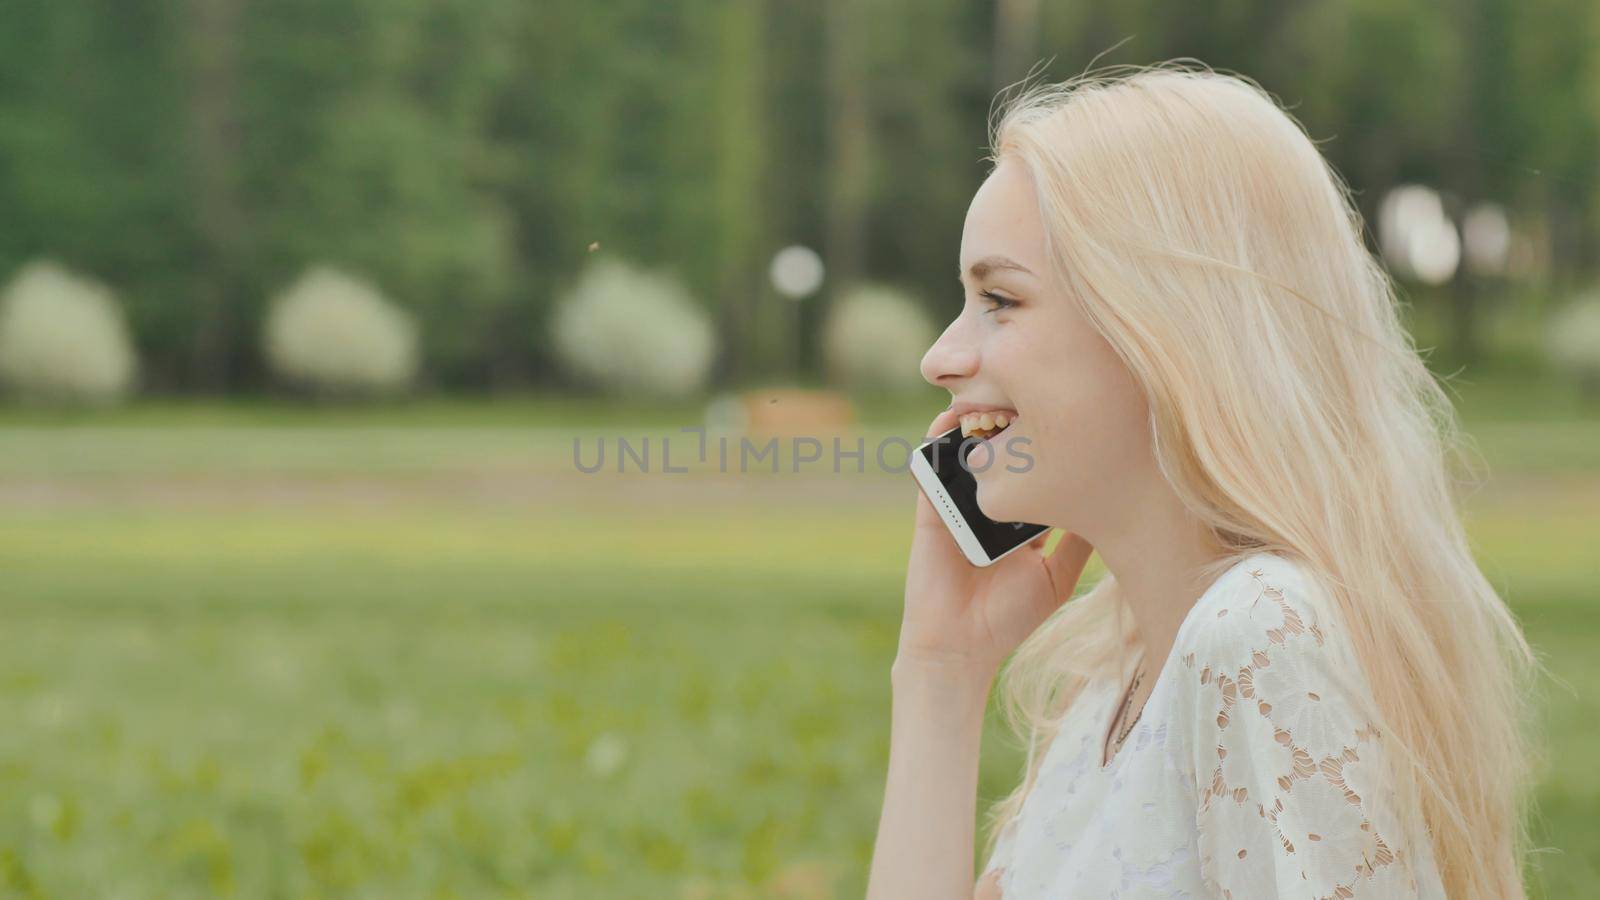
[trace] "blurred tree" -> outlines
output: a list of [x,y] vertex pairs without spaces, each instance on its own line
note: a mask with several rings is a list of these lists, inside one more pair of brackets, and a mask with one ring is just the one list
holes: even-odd
[[192,346],[194,383],[212,390],[226,389],[235,355],[233,299],[243,288],[240,277],[241,258],[248,250],[246,227],[236,184],[239,174],[239,140],[237,104],[238,25],[245,0],[187,0],[184,21],[190,62],[187,84],[188,144],[198,245],[192,274],[198,309]]
[[813,302],[800,307],[806,314],[799,319],[803,334],[801,367],[808,371],[817,371],[815,342],[810,339],[818,333],[832,299],[849,290],[861,276],[865,257],[866,223],[871,197],[873,137],[869,59],[873,30],[870,16],[875,6],[850,0],[827,0],[825,7],[826,36],[823,70],[827,93],[827,183],[823,256],[829,272],[829,288]]
[[492,190],[494,149],[486,124],[497,87],[509,70],[509,51],[500,26],[512,5],[458,0],[359,0],[335,5],[311,0],[277,0],[252,7],[246,27],[254,45],[249,67],[248,117],[250,193],[261,225],[254,238],[263,256],[260,288],[274,290],[308,263],[322,259],[366,273],[419,319],[427,374],[450,384],[483,384],[495,337],[498,312],[508,303],[514,266],[508,212]]
[[588,261],[586,248],[598,241],[597,254],[616,253],[631,261],[674,269],[695,296],[711,297],[725,328],[736,328],[739,311],[724,304],[724,289],[750,279],[762,253],[755,224],[741,208],[762,200],[756,185],[764,129],[738,109],[760,85],[729,84],[730,68],[754,59],[749,43],[760,39],[760,11],[706,0],[669,6],[642,0],[620,0],[601,9],[572,0],[520,6],[513,30],[520,50],[496,105],[495,136],[519,162],[502,183],[514,226],[516,251],[533,274],[522,334],[530,335],[533,370],[544,379],[556,379],[548,338],[551,299],[573,283]]
[[[1445,6],[1421,0],[1136,0],[1114,5],[894,0],[806,2],[503,0],[8,0],[0,51],[0,276],[36,256],[51,256],[110,283],[125,300],[148,383],[158,389],[261,387],[265,382],[256,338],[264,301],[306,265],[323,259],[364,273],[420,320],[425,378],[450,388],[559,382],[548,344],[550,305],[597,253],[672,268],[714,317],[727,352],[716,373],[723,384],[818,368],[817,337],[830,300],[862,278],[900,284],[944,322],[954,311],[949,274],[967,204],[984,172],[984,134],[995,90],[1049,59],[1039,78],[1067,78],[1089,65],[1191,56],[1256,78],[1292,110],[1351,184],[1369,221],[1387,189],[1404,180],[1432,184],[1464,204],[1496,199],[1552,236],[1551,291],[1595,272],[1600,233],[1600,5],[1588,0],[1454,0]],[[774,297],[764,275],[774,250],[794,242],[819,249],[828,268],[822,293],[797,305]],[[1474,345],[1477,300],[1455,287],[1456,345]]]
[[755,331],[763,300],[772,301],[764,276],[766,258],[772,243],[764,211],[763,178],[769,143],[765,123],[766,76],[763,49],[765,0],[722,4],[708,20],[714,29],[712,40],[715,50],[709,96],[713,98],[714,119],[709,130],[715,141],[716,165],[713,184],[717,312],[723,357],[715,378],[723,382],[741,380],[750,370],[749,352],[755,344]]
[[[1512,174],[1505,165],[1521,143],[1507,126],[1511,118],[1511,92],[1516,88],[1511,69],[1512,11],[1509,0],[1459,0],[1454,19],[1462,33],[1461,81],[1467,88],[1456,99],[1455,121],[1456,145],[1446,156],[1440,183],[1455,191],[1461,208],[1485,198],[1500,199],[1508,195]],[[1463,266],[1451,295],[1454,354],[1461,364],[1472,365],[1478,361],[1481,280],[1466,274]],[[1459,227],[1464,209],[1450,210]]]
[[[915,27],[896,27],[892,19],[881,26],[875,46],[875,144],[882,158],[875,172],[868,231],[869,274],[875,281],[899,284],[930,307],[929,314],[941,327],[958,314],[963,301],[955,276],[967,207],[991,164],[985,161],[988,117],[993,96],[988,87],[999,63],[991,54],[992,44],[986,39],[996,28],[992,12],[978,5],[940,0],[898,6],[894,20],[918,22]],[[1024,69],[1037,61],[1033,56],[1021,56]]]
[[827,288],[817,302],[804,302],[801,326],[808,340],[803,366],[806,373],[819,373],[816,339],[833,303],[861,279],[905,284],[919,296],[941,298],[938,321],[947,321],[960,305],[953,277],[966,209],[988,167],[984,160],[993,61],[988,39],[996,27],[991,10],[954,0],[884,0],[872,4],[828,6],[828,155],[824,167],[828,180],[822,252],[829,271]]
[[1515,207],[1546,219],[1553,235],[1554,275],[1560,281],[1594,275],[1600,244],[1600,51],[1600,5],[1590,0],[1545,0],[1535,4],[1518,4],[1510,8],[1513,81],[1502,109],[1504,131],[1512,141],[1515,155],[1505,166],[1510,183],[1507,200]]
[[0,38],[0,277],[9,278],[28,258],[49,257],[105,281],[124,298],[136,340],[146,355],[145,382],[160,387],[184,377],[184,349],[193,335],[192,260],[198,229],[191,216],[183,146],[186,76],[178,30],[178,10],[169,0],[8,0]]
[[1025,76],[1031,62],[1039,56],[1040,0],[996,0],[991,90],[998,93]]
[[[761,185],[766,223],[774,242],[765,248],[766,264],[775,248],[797,243],[824,252],[828,135],[826,115],[826,81],[818,74],[826,40],[825,4],[790,0],[770,0],[763,43],[766,55],[767,109],[763,124],[768,135],[766,172]],[[802,356],[801,333],[814,316],[802,320],[802,313],[823,299],[818,295],[798,301],[773,296],[764,285],[752,355],[758,362],[751,375],[768,379],[789,375],[799,369]],[[829,291],[835,274],[829,267],[822,290]]]

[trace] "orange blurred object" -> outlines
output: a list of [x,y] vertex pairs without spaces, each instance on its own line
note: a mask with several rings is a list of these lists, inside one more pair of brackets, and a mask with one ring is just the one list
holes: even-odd
[[751,434],[771,436],[801,436],[843,433],[849,431],[855,420],[854,410],[848,397],[840,392],[794,388],[772,388],[746,391],[740,396],[747,418],[746,427]]

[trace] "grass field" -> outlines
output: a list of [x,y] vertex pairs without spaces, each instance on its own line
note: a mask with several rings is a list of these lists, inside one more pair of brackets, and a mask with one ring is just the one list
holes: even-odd
[[[65,418],[23,411],[0,419],[0,615],[0,811],[0,892],[7,896],[166,898],[197,897],[848,897],[861,895],[877,822],[887,748],[888,668],[894,651],[913,486],[899,475],[577,475],[570,440],[603,427],[571,407],[443,407],[358,414],[196,407]],[[1494,477],[1471,499],[1469,524],[1488,575],[1506,592],[1555,676],[1542,692],[1549,751],[1535,832],[1544,847],[1529,878],[1538,897],[1590,896],[1600,884],[1600,733],[1600,596],[1600,420],[1511,414],[1511,404],[1478,410],[1471,426]],[[1017,778],[1020,755],[992,723],[979,786],[985,800],[1003,795]],[[911,434],[915,418],[874,431]]]

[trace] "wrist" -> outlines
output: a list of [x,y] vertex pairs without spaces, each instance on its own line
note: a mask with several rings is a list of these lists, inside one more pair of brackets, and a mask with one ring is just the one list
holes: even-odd
[[897,658],[891,669],[891,690],[893,717],[897,727],[935,728],[940,734],[974,737],[982,732],[992,681],[981,671],[945,661]]
[[920,651],[901,647],[891,667],[891,682],[896,687],[924,686],[951,692],[976,693],[985,699],[999,667],[961,654]]

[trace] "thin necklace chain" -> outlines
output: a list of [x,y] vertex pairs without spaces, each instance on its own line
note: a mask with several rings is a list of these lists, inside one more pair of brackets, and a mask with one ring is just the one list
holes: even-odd
[[1115,756],[1138,721],[1142,713],[1145,704],[1141,703],[1139,710],[1130,719],[1127,715],[1144,674],[1144,668],[1141,664],[1125,697],[1118,714],[1118,721],[1124,721],[1111,747],[1111,755]]

